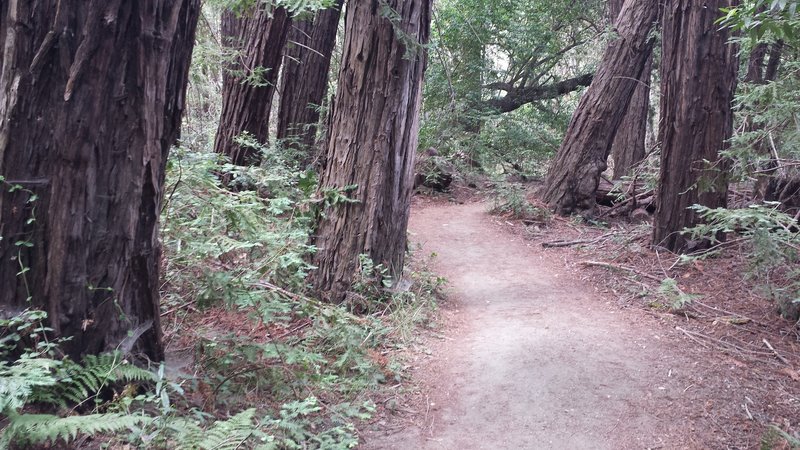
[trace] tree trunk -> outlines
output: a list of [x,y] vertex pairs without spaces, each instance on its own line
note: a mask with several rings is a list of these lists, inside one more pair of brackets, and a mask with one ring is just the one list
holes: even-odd
[[159,304],[159,260],[158,223],[168,150],[178,136],[194,36],[200,7],[200,0],[59,1],[57,6],[42,0],[9,0],[0,5],[0,23],[4,24],[0,81],[0,174],[5,176],[0,197],[0,306],[8,313],[30,307],[45,309],[55,334],[72,338],[63,347],[71,357],[123,347],[157,360],[163,358]]
[[779,40],[770,46],[769,53],[769,60],[768,60],[764,76],[765,81],[772,81],[776,80],[779,67],[781,61],[784,44],[784,40]]
[[[646,140],[650,99],[650,88],[652,69],[652,50],[632,95],[627,111],[616,133],[611,152],[614,163],[613,172],[613,179],[618,180],[625,176],[630,174],[630,169],[646,157]],[[615,21],[618,16],[623,4],[623,0],[610,0],[609,5],[610,20]]]
[[646,148],[647,125],[650,102],[650,87],[652,68],[652,55],[647,60],[645,67],[632,95],[627,112],[617,131],[612,147],[612,155],[614,163],[613,179],[620,179],[624,176],[629,175],[632,168],[646,157]]
[[618,37],[610,42],[592,83],[582,97],[574,114],[556,158],[547,175],[543,199],[560,214],[580,213],[591,216],[595,207],[595,194],[601,174],[607,167],[606,162],[617,130],[626,112],[633,93],[643,72],[653,44],[649,36],[659,9],[657,0],[626,0],[616,24]]
[[320,116],[319,109],[326,95],[331,58],[335,43],[343,0],[338,0],[333,7],[318,12],[313,21],[295,22],[289,35],[289,45],[284,57],[283,72],[280,89],[280,103],[278,113],[277,138],[286,141],[284,145],[307,155],[306,162],[310,162],[315,157],[313,148],[316,140],[317,126]]
[[749,83],[760,84],[764,83],[764,64],[769,45],[762,43],[756,45],[752,50],[749,56],[747,71],[744,78],[744,81]]
[[395,281],[402,275],[417,142],[423,76],[426,63],[424,45],[428,43],[432,0],[356,0],[348,3],[343,57],[333,114],[330,119],[326,163],[320,182],[320,197],[332,190],[357,185],[356,189],[345,195],[358,202],[336,204],[323,209],[315,239],[318,250],[313,260],[318,269],[313,275],[313,283],[321,298],[333,302],[343,302],[358,269],[359,255],[366,254],[377,265],[383,265]]
[[735,47],[728,44],[729,33],[714,23],[720,16],[720,8],[732,6],[732,0],[717,0],[701,3],[690,0],[669,0],[665,9],[663,27],[661,121],[662,152],[653,240],[654,244],[677,252],[691,250],[702,244],[688,241],[679,231],[700,223],[695,211],[687,209],[697,203],[712,208],[726,206],[727,190],[727,163],[718,153],[725,148],[732,131],[733,115],[731,105],[736,84],[737,60]]
[[214,148],[217,153],[227,155],[233,164],[243,166],[258,165],[262,157],[259,149],[252,146],[236,144],[236,139],[245,132],[261,144],[267,144],[270,112],[283,50],[291,24],[291,19],[285,9],[271,6],[257,1],[254,6],[240,14],[229,11],[223,12],[222,23],[223,45],[232,50],[232,61],[223,76],[222,107]]

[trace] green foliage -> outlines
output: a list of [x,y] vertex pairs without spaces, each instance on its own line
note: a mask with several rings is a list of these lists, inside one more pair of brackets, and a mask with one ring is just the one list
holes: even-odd
[[525,2],[474,0],[445,0],[435,4],[420,133],[420,148],[435,147],[442,156],[464,158],[477,162],[489,173],[511,170],[528,175],[541,175],[547,160],[557,148],[575,105],[575,96],[537,102],[499,116],[487,106],[487,100],[506,95],[508,86],[533,88],[592,71],[596,52],[588,43],[597,41],[603,26],[587,18],[605,17],[603,2],[593,0],[576,2]]
[[490,212],[493,214],[507,214],[514,218],[540,222],[545,222],[551,217],[551,213],[547,209],[536,206],[530,203],[527,198],[527,192],[524,186],[512,183],[498,183],[494,193],[493,205]]
[[9,417],[10,421],[9,425],[4,429],[2,438],[0,438],[0,448],[7,448],[10,443],[23,444],[32,444],[50,442],[55,444],[60,438],[65,444],[75,440],[79,434],[91,435],[113,433],[129,429],[150,419],[144,416],[108,413],[104,414],[92,414],[77,416],[60,417],[47,414],[27,414]]
[[[20,345],[5,345],[0,348],[0,415],[8,417],[0,438],[0,448],[6,448],[12,443],[36,443],[74,440],[78,434],[92,434],[114,432],[130,428],[134,425],[149,420],[139,415],[104,413],[62,417],[50,414],[25,414],[24,409],[30,405],[40,406],[47,404],[75,408],[92,399],[97,400],[102,390],[114,384],[152,380],[153,374],[130,364],[117,353],[95,356],[87,356],[82,365],[67,359],[52,359],[57,352],[58,342],[50,343],[47,339],[48,328],[40,325],[46,318],[45,312],[27,310],[14,317],[0,321],[0,328],[4,330],[3,343],[14,342],[26,342],[30,347],[22,346],[22,356],[14,358],[12,353],[20,350]],[[21,334],[29,340],[23,340]]]
[[722,25],[747,34],[750,39],[755,41],[763,39],[766,34],[776,39],[795,40],[798,36],[798,27],[800,27],[800,21],[797,16],[798,2],[785,0],[752,0],[743,2],[740,6],[721,9],[724,14],[718,21]]
[[[289,166],[280,154],[272,149],[262,148],[269,168],[232,166],[221,162],[215,154],[176,149],[168,167],[168,201],[162,214],[163,240],[167,255],[166,266],[167,280],[165,300],[166,305],[178,305],[197,298],[202,306],[219,302],[240,307],[255,306],[273,294],[262,287],[264,282],[276,282],[287,288],[302,289],[305,285],[305,276],[310,267],[304,258],[314,249],[307,244],[311,217],[306,191],[307,175]],[[236,191],[223,187],[217,173],[231,173],[235,184],[249,188]]]
[[676,280],[672,278],[667,278],[661,281],[661,284],[658,289],[658,293],[662,295],[667,301],[669,306],[672,311],[680,311],[694,300],[701,297],[701,296],[694,294],[689,294],[683,291],[678,285]]
[[[736,99],[737,120],[743,124],[731,140],[731,149],[725,153],[733,162],[732,175],[739,180],[751,180],[766,177],[770,168],[775,168],[779,165],[790,169],[800,157],[800,131],[795,123],[800,114],[800,81],[796,75],[800,69],[800,62],[792,60],[785,60],[782,65],[783,75],[776,80],[767,84],[744,84],[738,92]],[[782,173],[780,169],[774,173]],[[776,159],[781,161],[776,165]]]
[[712,251],[699,256],[683,256],[684,260],[705,257],[723,248],[725,244],[719,237],[736,232],[741,238],[736,240],[748,244],[746,256],[750,264],[749,276],[758,281],[757,286],[776,301],[780,311],[787,317],[797,320],[800,316],[800,272],[796,265],[800,257],[800,235],[797,231],[799,225],[797,219],[779,210],[775,202],[767,202],[761,205],[752,205],[746,208],[736,209],[717,208],[712,209],[698,205],[691,207],[703,218],[704,223],[684,231],[689,234],[691,239],[706,239],[715,245]]

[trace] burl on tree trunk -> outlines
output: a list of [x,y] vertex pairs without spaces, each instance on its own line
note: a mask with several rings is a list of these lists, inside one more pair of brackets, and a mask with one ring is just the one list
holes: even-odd
[[268,143],[269,117],[283,50],[291,24],[291,19],[286,10],[262,3],[257,3],[242,13],[224,11],[222,18],[223,43],[231,52],[231,61],[227,66],[223,75],[222,108],[214,146],[215,152],[228,156],[234,165],[248,166],[261,164],[262,155],[257,147],[236,144],[236,139],[244,133],[248,134],[260,144]]
[[543,198],[557,213],[565,215],[576,213],[591,215],[595,207],[595,193],[602,173],[607,167],[606,162],[617,130],[625,115],[632,95],[640,79],[653,45],[650,32],[657,18],[659,7],[658,0],[626,0],[616,24],[617,37],[610,41],[592,82],[582,97],[569,125],[564,139],[546,178]]
[[284,59],[280,90],[280,103],[278,111],[277,138],[283,141],[285,146],[297,150],[305,155],[304,162],[309,163],[317,156],[314,148],[320,112],[326,93],[331,59],[335,43],[343,0],[338,0],[332,7],[317,12],[314,20],[295,22],[289,35],[289,42]]
[[688,208],[697,203],[712,208],[726,206],[728,164],[718,153],[725,148],[732,131],[733,115],[731,105],[735,89],[738,62],[736,47],[728,43],[731,35],[714,22],[721,16],[720,8],[732,6],[732,0],[719,0],[700,2],[689,0],[669,0],[666,7],[663,22],[663,43],[661,77],[661,118],[660,139],[662,143],[660,176],[654,225],[653,243],[676,252],[696,249],[697,243],[690,242],[680,231],[699,223],[698,213]]
[[383,265],[395,280],[402,276],[418,134],[418,117],[426,58],[424,46],[428,41],[432,1],[428,0],[357,0],[347,4],[344,50],[333,114],[330,119],[326,161],[320,184],[320,197],[328,190],[357,185],[355,190],[346,194],[357,203],[341,203],[323,209],[314,241],[318,249],[313,261],[318,268],[313,275],[313,283],[320,297],[331,302],[344,301],[359,267],[359,255],[365,254],[377,265]]
[[46,310],[55,334],[72,338],[62,348],[73,357],[122,347],[157,360],[163,357],[159,316],[159,265],[158,218],[162,199],[167,153],[178,136],[200,0],[137,0],[109,2],[63,1],[11,0],[0,4],[3,49],[0,72],[0,173],[5,178],[0,197],[0,308],[12,311],[33,307]]

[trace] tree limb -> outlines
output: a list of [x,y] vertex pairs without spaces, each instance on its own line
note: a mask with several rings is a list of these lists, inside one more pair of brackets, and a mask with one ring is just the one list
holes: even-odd
[[520,87],[507,90],[507,94],[503,97],[493,99],[483,102],[483,106],[488,109],[492,109],[500,113],[506,113],[517,109],[524,105],[535,101],[553,99],[577,90],[581,87],[589,86],[595,74],[589,73],[565,80],[541,86],[525,87]]

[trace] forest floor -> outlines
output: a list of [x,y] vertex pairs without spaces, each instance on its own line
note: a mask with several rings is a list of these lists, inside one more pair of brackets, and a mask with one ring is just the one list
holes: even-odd
[[[711,297],[703,297],[704,307],[676,313],[658,307],[654,301],[652,281],[632,273],[612,273],[599,267],[587,268],[581,262],[613,254],[605,245],[608,230],[588,230],[566,220],[552,220],[547,229],[488,214],[489,203],[473,199],[462,203],[417,196],[409,228],[410,238],[420,255],[432,255],[432,269],[449,280],[437,327],[422,336],[419,348],[406,352],[414,386],[385,401],[380,413],[361,434],[365,449],[482,449],[757,448],[768,433],[770,423],[794,431],[800,418],[800,348],[796,331],[765,305],[761,316],[730,312],[731,305],[715,306]],[[735,294],[742,276],[723,267],[716,275],[694,266],[674,275],[688,292],[696,284]],[[628,238],[624,257],[613,264],[627,263],[643,273],[664,256],[655,254],[633,262]],[[570,233],[592,242],[592,246],[546,249],[540,244],[558,238],[570,240]],[[620,288],[621,284],[651,293],[627,295]],[[774,352],[762,344],[762,339],[773,345]],[[774,448],[785,448],[777,439]]]

